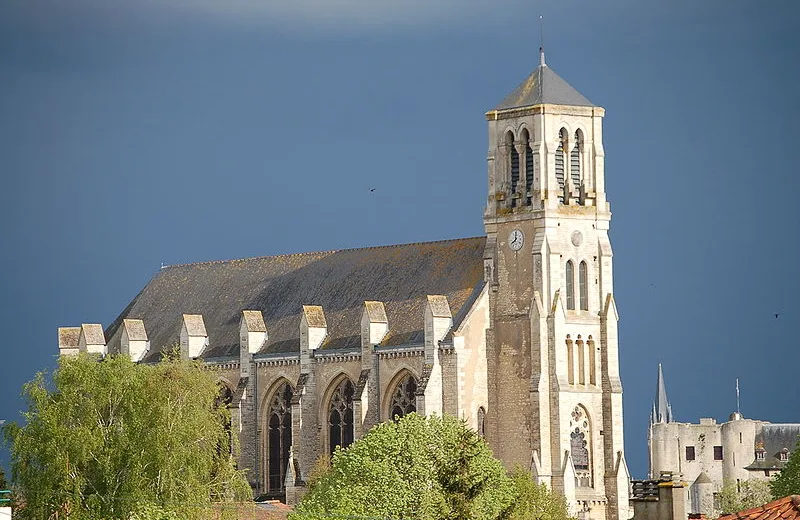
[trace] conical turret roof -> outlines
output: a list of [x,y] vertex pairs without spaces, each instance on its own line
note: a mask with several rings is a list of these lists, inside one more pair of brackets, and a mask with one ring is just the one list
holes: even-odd
[[540,65],[498,105],[492,110],[503,110],[543,104],[549,104],[593,107],[595,105],[548,67],[544,60],[544,53],[540,48]]

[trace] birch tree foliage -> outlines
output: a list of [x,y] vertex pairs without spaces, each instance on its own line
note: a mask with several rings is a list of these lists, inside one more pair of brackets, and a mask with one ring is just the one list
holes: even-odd
[[4,427],[5,436],[11,447],[11,477],[19,509],[14,513],[22,519],[66,518],[71,519],[129,519],[142,508],[155,508],[181,516],[187,510],[210,503],[250,498],[250,489],[244,477],[235,467],[231,453],[228,410],[218,402],[219,389],[214,375],[195,362],[168,359],[153,365],[135,364],[122,355],[99,361],[89,354],[75,357],[62,357],[49,385],[45,374],[41,373],[24,386],[23,393],[28,405],[24,426],[10,424]]

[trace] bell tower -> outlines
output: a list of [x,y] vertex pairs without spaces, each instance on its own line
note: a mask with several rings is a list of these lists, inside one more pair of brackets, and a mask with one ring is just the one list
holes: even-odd
[[602,123],[605,109],[594,105],[546,65],[544,53],[540,48],[538,67],[504,100],[486,114],[489,133],[488,168],[488,199],[484,214],[487,242],[484,258],[484,273],[490,289],[491,327],[487,334],[489,394],[486,435],[495,453],[509,468],[518,465],[529,468],[536,478],[566,496],[572,515],[599,520],[626,520],[630,517],[628,502],[629,476],[624,456],[623,439],[622,389],[619,375],[616,310],[613,293],[612,252],[608,236],[611,215],[605,192]]

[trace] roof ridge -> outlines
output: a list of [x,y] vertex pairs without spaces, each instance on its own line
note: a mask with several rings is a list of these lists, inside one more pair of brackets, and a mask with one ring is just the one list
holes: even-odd
[[297,257],[344,252],[394,248],[427,244],[437,244],[447,242],[451,242],[480,239],[486,237],[482,236],[474,236],[460,238],[435,240],[433,241],[423,241],[395,244],[337,249],[318,251],[311,251],[295,253],[288,253],[273,255],[262,255],[253,257],[237,258],[191,262],[161,266],[161,271],[173,268],[201,265],[209,265],[243,261],[279,258]]

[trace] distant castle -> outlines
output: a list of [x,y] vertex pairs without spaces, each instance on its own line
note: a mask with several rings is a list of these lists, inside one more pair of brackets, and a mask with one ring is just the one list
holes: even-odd
[[[94,325],[59,329],[59,348],[63,355],[81,351],[127,355],[139,362],[156,362],[164,349],[177,344],[185,358],[198,358],[217,371],[241,446],[240,468],[245,468],[257,494],[263,493],[296,501],[317,458],[352,443],[377,423],[412,412],[459,416],[486,438],[494,453],[508,466],[528,467],[537,480],[564,494],[574,514],[597,520],[629,519],[629,476],[623,448],[623,415],[609,229],[611,214],[605,191],[602,108],[594,105],[548,67],[540,50],[540,65],[499,105],[485,114],[488,124],[488,192],[483,216],[486,236],[446,241],[191,264],[162,268],[107,329]],[[429,208],[432,218],[447,205]]]
[[667,396],[662,368],[659,364],[656,394],[652,409],[648,438],[650,461],[650,479],[658,479],[665,474],[677,475],[689,484],[689,513],[713,514],[714,495],[726,482],[737,483],[750,479],[768,480],[780,471],[786,463],[792,450],[796,447],[800,433],[800,424],[774,424],[764,421],[747,419],[738,411],[731,414],[727,422],[719,424],[712,418],[701,418],[698,424],[675,422]]

